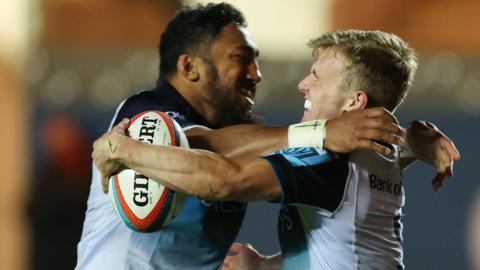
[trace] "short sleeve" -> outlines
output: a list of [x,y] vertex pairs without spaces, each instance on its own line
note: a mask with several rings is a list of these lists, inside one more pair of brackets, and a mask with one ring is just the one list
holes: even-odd
[[334,213],[343,200],[349,172],[347,155],[339,158],[333,158],[330,153],[322,149],[310,148],[292,148],[277,152],[264,158],[270,163],[275,173],[282,190],[282,198],[281,203],[286,204],[299,204],[312,206],[321,208],[330,213]]

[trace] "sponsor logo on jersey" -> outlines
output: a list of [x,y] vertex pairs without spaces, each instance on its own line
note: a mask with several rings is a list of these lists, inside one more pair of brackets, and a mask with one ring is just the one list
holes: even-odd
[[392,182],[389,178],[383,179],[373,174],[370,174],[369,177],[370,188],[378,191],[385,192],[389,193],[396,196],[401,196],[402,194],[402,183],[400,182],[398,183]]

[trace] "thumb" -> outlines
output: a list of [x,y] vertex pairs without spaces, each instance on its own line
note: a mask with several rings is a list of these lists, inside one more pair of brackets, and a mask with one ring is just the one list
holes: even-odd
[[126,130],[128,129],[129,123],[130,120],[128,118],[124,118],[121,122],[116,125],[113,129],[118,132],[125,133]]
[[124,118],[119,124],[119,126],[123,128],[124,130],[128,127],[129,123],[130,120],[128,118]]

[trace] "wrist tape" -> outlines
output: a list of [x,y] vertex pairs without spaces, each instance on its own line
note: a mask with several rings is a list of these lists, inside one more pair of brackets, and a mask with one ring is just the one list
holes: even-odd
[[326,119],[322,119],[318,120],[314,120],[291,125],[289,126],[288,131],[288,142],[289,148],[300,147],[311,147],[322,148],[323,146],[324,139],[326,135]]

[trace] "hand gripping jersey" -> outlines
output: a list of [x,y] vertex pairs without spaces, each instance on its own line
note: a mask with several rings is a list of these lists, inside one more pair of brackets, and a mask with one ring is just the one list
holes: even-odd
[[[192,198],[187,199],[181,212],[169,226],[157,232],[149,233],[143,233],[132,231],[116,216],[108,195],[103,193],[101,186],[101,180],[98,169],[93,165],[91,187],[81,240],[77,246],[78,259],[76,269],[89,269],[94,270],[105,269],[133,269],[137,270],[162,269],[217,269],[221,264],[237,234],[246,210],[246,204],[231,202],[207,202]],[[154,90],[141,92],[125,100],[118,108],[110,128],[118,123],[125,117],[129,118],[143,111],[150,110],[157,110],[166,112],[178,122],[184,130],[197,125],[208,126],[207,122],[192,108],[174,88],[164,81],[160,81],[158,85]]]
[[402,228],[401,218],[404,201],[404,191],[402,185],[398,151],[388,158],[369,151],[360,151],[335,159],[325,150],[310,148],[294,148],[280,151],[265,158],[271,163],[283,192],[282,202],[285,206],[281,209],[278,221],[278,228],[283,260],[283,269],[312,269],[319,270],[376,269],[380,270],[403,269]]

